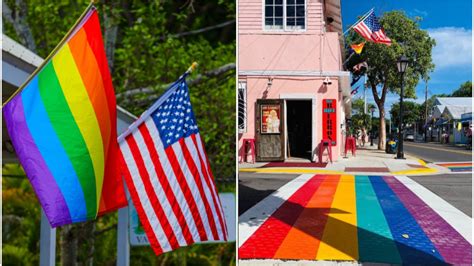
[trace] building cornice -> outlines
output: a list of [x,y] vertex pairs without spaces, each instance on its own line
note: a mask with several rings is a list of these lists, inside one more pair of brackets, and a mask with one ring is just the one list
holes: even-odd
[[346,71],[326,71],[304,70],[239,70],[239,76],[292,76],[315,77],[350,77],[350,72]]

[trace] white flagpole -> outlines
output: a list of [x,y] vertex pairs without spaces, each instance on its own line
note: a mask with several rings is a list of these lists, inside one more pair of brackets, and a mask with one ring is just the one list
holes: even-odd
[[350,26],[342,35],[343,36],[349,31],[357,24],[361,21],[363,20],[373,12],[374,8],[371,8],[367,13],[363,15],[360,19]]

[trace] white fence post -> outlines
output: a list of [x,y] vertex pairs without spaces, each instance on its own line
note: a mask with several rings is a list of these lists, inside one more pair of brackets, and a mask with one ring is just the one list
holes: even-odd
[[49,223],[47,218],[43,210],[41,210],[41,218],[40,241],[40,266],[55,266],[56,246],[56,228],[52,228]]
[[118,217],[117,240],[117,266],[129,266],[130,251],[129,236],[129,227],[128,229],[129,222],[129,218],[128,207],[125,207],[118,210]]

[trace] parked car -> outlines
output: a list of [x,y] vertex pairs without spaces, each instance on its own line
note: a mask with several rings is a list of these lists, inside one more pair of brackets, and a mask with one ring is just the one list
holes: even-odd
[[414,134],[410,133],[407,133],[404,138],[404,140],[410,141],[414,141]]

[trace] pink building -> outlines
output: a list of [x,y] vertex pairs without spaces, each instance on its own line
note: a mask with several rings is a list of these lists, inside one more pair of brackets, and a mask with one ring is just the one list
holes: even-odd
[[345,131],[345,119],[351,108],[349,72],[343,71],[342,38],[342,25],[340,0],[238,0],[238,66],[239,82],[238,86],[239,104],[239,158],[241,153],[244,139],[255,139],[257,161],[282,161],[297,158],[304,158],[316,161],[321,140],[328,139],[331,145],[333,160],[337,160],[342,154]]

